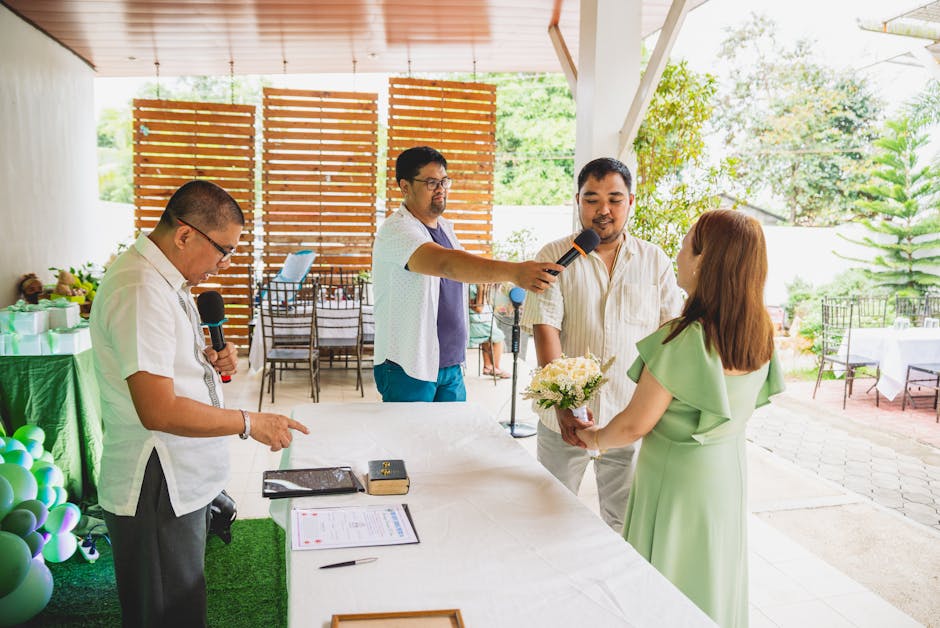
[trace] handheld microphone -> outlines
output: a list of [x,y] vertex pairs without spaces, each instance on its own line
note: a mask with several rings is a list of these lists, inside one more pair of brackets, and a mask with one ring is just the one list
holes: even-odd
[[[225,347],[225,342],[222,327],[222,323],[226,321],[224,313],[224,303],[221,295],[216,291],[207,291],[197,295],[197,308],[203,323],[209,331],[212,347],[215,351],[220,351]],[[222,374],[221,379],[223,383],[231,382],[231,376]]]
[[[580,256],[585,256],[592,252],[600,242],[600,238],[596,232],[588,227],[578,234],[574,240],[572,246],[556,263],[563,266],[567,267],[576,259]],[[548,270],[549,273],[557,276],[560,271]]]
[[520,344],[520,315],[519,308],[525,300],[526,292],[523,288],[516,286],[509,291],[509,298],[514,309],[514,317],[512,329],[511,344],[510,349],[514,355],[519,352]]

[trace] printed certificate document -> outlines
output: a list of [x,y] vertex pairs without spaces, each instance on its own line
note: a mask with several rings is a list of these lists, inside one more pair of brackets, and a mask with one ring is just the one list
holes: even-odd
[[419,543],[407,504],[388,504],[326,508],[294,508],[291,512],[291,545],[293,550],[323,549],[408,544]]

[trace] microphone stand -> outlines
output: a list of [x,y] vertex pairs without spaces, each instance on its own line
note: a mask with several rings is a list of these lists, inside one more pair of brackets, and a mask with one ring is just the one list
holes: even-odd
[[513,358],[511,413],[510,420],[499,423],[505,429],[515,438],[523,438],[532,436],[536,434],[536,428],[530,425],[521,423],[517,424],[515,420],[516,410],[518,357],[520,341],[520,322],[519,303],[512,302],[514,312],[512,330],[511,347]]

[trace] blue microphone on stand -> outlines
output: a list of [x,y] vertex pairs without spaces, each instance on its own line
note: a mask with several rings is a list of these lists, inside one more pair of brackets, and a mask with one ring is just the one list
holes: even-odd
[[517,424],[515,420],[517,391],[517,366],[520,341],[520,313],[519,309],[525,299],[526,294],[525,290],[519,287],[514,287],[509,292],[509,298],[514,309],[511,340],[511,349],[513,356],[511,413],[510,421],[499,423],[515,438],[529,437],[536,434],[536,428],[526,424]]

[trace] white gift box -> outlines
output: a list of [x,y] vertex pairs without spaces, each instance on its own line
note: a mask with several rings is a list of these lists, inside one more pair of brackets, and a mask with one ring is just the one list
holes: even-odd
[[49,315],[47,310],[38,309],[30,311],[15,311],[11,313],[12,319],[11,330],[21,335],[37,335],[46,332],[49,328]]
[[49,318],[48,323],[49,329],[71,328],[77,325],[81,319],[79,304],[63,300],[59,300],[47,309]]
[[12,331],[12,317],[13,311],[6,308],[2,308],[4,309],[0,309],[0,331]]
[[40,334],[20,334],[18,338],[19,350],[18,355],[30,356],[47,355],[52,355],[50,341],[50,337],[48,333],[42,333]]
[[7,331],[0,330],[0,356],[12,356],[19,355],[19,339],[17,334]]
[[64,329],[53,330],[49,332],[50,338],[50,346],[52,354],[57,355],[77,354],[91,348],[91,341],[90,330],[87,326],[78,328]]

